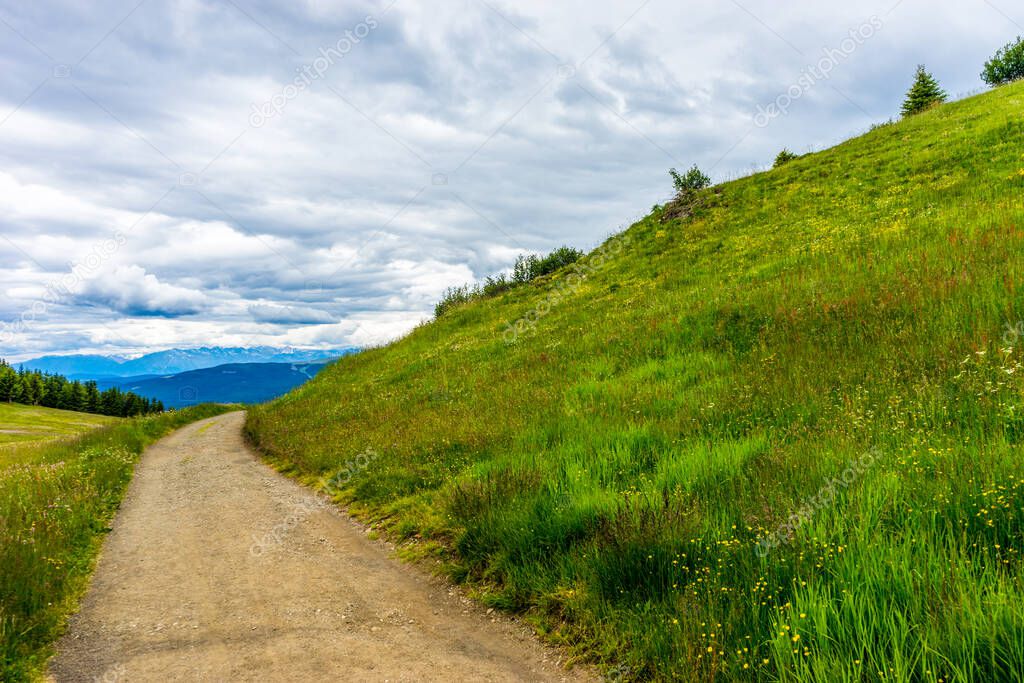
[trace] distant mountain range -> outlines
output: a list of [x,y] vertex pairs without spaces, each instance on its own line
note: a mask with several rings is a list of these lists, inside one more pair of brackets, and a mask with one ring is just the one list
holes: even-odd
[[273,363],[300,364],[328,361],[354,352],[358,349],[313,350],[267,347],[240,348],[204,347],[192,349],[174,349],[152,353],[133,359],[95,355],[46,356],[16,364],[27,369],[63,375],[71,379],[87,380],[91,379],[134,378],[156,375],[173,375],[196,370],[208,369],[227,364],[268,364]]
[[170,375],[146,375],[134,377],[99,379],[98,384],[101,390],[113,387],[162,401],[167,408],[180,408],[203,403],[260,403],[280,396],[311,379],[325,367],[329,361],[320,361],[311,363],[235,363]]

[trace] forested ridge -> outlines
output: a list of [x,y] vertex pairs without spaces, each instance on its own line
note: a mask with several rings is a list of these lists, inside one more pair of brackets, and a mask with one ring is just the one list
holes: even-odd
[[131,392],[125,392],[115,387],[100,392],[95,381],[72,381],[63,376],[22,369],[17,370],[0,358],[0,401],[118,417],[129,417],[164,412],[162,401],[143,397]]

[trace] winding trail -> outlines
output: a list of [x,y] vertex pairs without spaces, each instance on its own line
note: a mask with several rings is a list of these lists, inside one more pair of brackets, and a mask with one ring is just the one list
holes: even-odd
[[585,671],[566,672],[556,661],[557,655],[539,644],[524,626],[506,618],[487,614],[441,582],[393,559],[384,545],[370,541],[361,528],[309,490],[276,473],[259,461],[242,440],[243,413],[232,413],[188,426],[150,447],[144,455],[108,538],[83,605],[60,644],[49,671],[55,681],[578,681],[589,680]]

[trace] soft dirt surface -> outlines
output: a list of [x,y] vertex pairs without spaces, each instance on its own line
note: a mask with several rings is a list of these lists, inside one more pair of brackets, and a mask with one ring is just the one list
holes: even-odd
[[523,625],[483,612],[445,584],[393,559],[382,545],[368,540],[362,529],[310,491],[270,470],[246,447],[241,434],[244,413],[234,413],[188,426],[151,447],[144,455],[102,555],[84,604],[61,643],[49,673],[58,681],[588,681],[585,671],[566,672],[558,663],[558,655],[537,643]]

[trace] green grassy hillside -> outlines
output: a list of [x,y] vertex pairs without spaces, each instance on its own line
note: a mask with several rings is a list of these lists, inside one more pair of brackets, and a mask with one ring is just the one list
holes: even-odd
[[[442,557],[453,579],[469,581],[493,605],[526,612],[549,637],[631,679],[831,681],[1019,681],[1024,664],[1024,368],[1024,92],[1020,83],[934,110],[768,172],[706,190],[695,215],[660,208],[590,257],[579,272],[564,271],[499,296],[459,307],[390,346],[346,358],[297,391],[250,413],[249,432],[276,465],[310,483],[344,472],[339,500],[411,544],[407,553]],[[356,459],[369,448],[380,457]]]
[[114,423],[117,418],[32,406],[4,403],[0,403],[0,467],[3,463],[3,447],[12,444],[21,444],[76,435],[98,427]]

